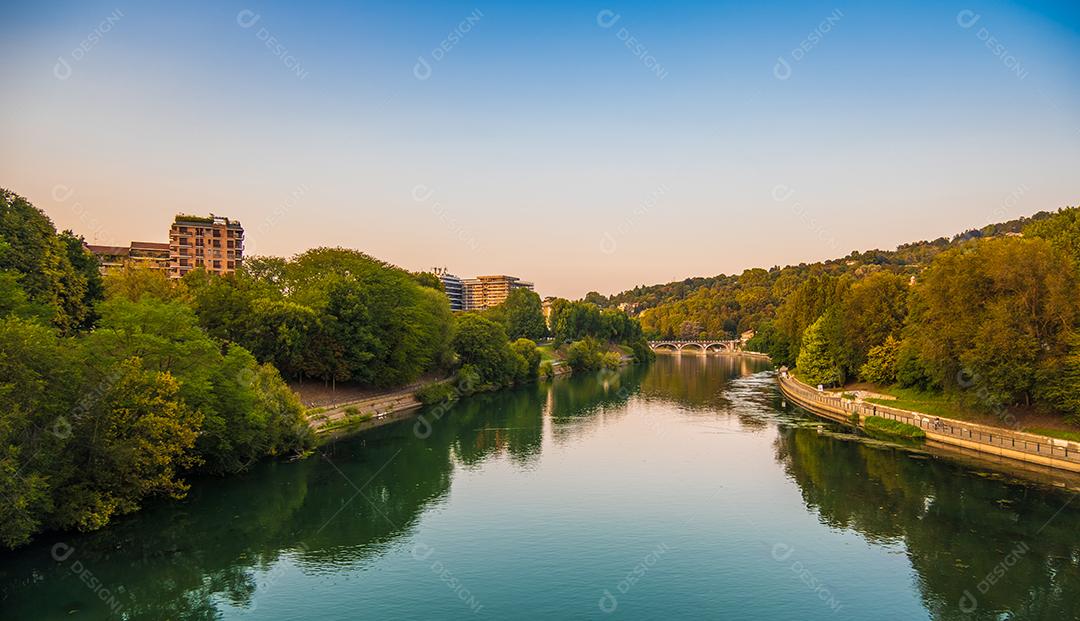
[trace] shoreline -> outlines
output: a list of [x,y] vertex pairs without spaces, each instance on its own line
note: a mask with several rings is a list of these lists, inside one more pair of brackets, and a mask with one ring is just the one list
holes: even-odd
[[1031,464],[1055,470],[1080,473],[1080,444],[1047,436],[929,415],[882,405],[844,399],[825,392],[819,392],[790,375],[777,374],[777,381],[783,395],[795,404],[818,416],[840,423],[861,427],[860,422],[868,416],[877,416],[914,426],[925,431],[927,444],[933,444],[1004,462]]

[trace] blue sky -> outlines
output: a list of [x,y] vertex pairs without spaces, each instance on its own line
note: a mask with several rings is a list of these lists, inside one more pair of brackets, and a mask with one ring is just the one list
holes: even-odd
[[0,42],[5,91],[0,122],[0,184],[29,197],[63,228],[71,228],[100,243],[164,239],[173,212],[213,212],[242,219],[254,252],[288,255],[319,244],[352,246],[412,270],[444,265],[462,276],[505,272],[536,281],[539,293],[579,297],[592,288],[607,293],[642,284],[841,256],[853,249],[888,247],[1080,202],[1080,3],[802,2],[716,3],[336,2],[311,6],[279,2],[104,3],[88,2],[5,4],[6,35]]

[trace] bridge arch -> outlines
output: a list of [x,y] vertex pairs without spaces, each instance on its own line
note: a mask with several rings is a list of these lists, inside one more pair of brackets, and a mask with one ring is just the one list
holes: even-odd
[[680,348],[677,343],[667,342],[660,342],[658,343],[649,343],[653,350],[657,351],[674,352],[678,352]]
[[701,353],[707,353],[707,349],[705,345],[701,343],[697,342],[686,342],[681,345],[679,349],[684,350],[695,349]]

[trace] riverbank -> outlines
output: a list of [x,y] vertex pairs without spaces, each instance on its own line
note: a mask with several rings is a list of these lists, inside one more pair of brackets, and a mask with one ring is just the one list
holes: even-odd
[[819,416],[843,423],[862,427],[866,418],[874,416],[917,427],[925,433],[926,441],[977,453],[987,457],[1000,458],[1080,473],[1080,443],[1046,436],[926,414],[834,395],[810,387],[789,374],[782,373],[777,376],[780,389],[789,400]]
[[[318,401],[304,401],[321,404],[306,411],[308,422],[314,432],[322,439],[336,438],[387,424],[404,418],[425,405],[416,395],[424,388],[448,381],[447,377],[430,377],[400,388],[369,393],[358,390],[342,389],[340,400],[334,400],[334,394],[321,393]],[[562,377],[572,375],[572,368],[563,360],[554,357],[552,361],[552,377]],[[633,356],[622,352],[621,366],[634,364]]]

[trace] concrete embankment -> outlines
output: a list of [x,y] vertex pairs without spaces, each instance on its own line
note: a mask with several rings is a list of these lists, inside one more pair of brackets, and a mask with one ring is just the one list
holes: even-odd
[[893,420],[920,428],[924,431],[928,442],[959,448],[987,456],[1014,460],[1072,472],[1080,472],[1080,444],[1051,437],[945,418],[936,417],[882,405],[846,399],[812,388],[790,375],[780,374],[778,378],[781,391],[792,402],[820,416],[846,424],[858,424],[867,417],[874,416]]
[[388,393],[368,398],[335,404],[309,411],[308,422],[317,434],[330,436],[342,433],[350,433],[374,427],[398,420],[423,405],[415,395],[417,387],[409,387],[400,391]]

